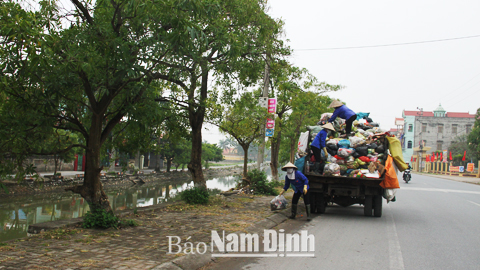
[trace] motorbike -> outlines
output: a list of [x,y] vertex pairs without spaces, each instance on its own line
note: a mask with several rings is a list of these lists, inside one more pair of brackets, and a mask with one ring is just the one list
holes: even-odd
[[403,175],[403,179],[407,184],[411,179],[411,174],[410,169],[408,169],[404,171]]

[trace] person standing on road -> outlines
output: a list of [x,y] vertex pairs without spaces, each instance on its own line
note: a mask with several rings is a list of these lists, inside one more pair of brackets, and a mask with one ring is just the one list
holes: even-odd
[[287,172],[285,179],[285,185],[283,189],[279,195],[283,195],[285,191],[287,191],[291,184],[294,190],[294,194],[292,199],[291,216],[288,217],[291,219],[295,219],[297,212],[297,207],[300,196],[304,195],[303,198],[305,205],[307,217],[307,221],[311,220],[309,195],[308,191],[309,187],[308,180],[304,174],[298,171],[298,169],[295,165],[289,162],[281,169]]
[[345,120],[346,120],[346,136],[349,137],[351,132],[353,122],[356,120],[357,116],[355,112],[350,109],[345,105],[341,102],[337,100],[334,100],[329,106],[329,108],[335,108],[335,109],[331,117],[331,118],[327,121],[331,123],[338,117],[339,117]]

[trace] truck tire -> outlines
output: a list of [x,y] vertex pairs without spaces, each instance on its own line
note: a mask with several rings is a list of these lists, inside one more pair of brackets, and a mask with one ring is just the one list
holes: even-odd
[[366,197],[365,195],[364,208],[364,215],[367,216],[372,216],[372,211],[373,199],[371,195],[367,195]]
[[317,212],[316,213],[320,214],[324,214],[326,209],[325,198],[323,194],[324,193],[318,193],[316,196],[316,207]]
[[382,215],[382,209],[383,197],[380,195],[375,195],[373,198],[374,216],[377,217],[381,217]]

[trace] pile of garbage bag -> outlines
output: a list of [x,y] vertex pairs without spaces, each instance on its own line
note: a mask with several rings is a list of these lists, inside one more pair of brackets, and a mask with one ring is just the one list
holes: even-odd
[[[329,132],[326,144],[326,148],[328,155],[326,162],[319,163],[311,154],[305,165],[307,172],[313,172],[328,176],[364,177],[375,178],[380,178],[383,172],[386,159],[389,153],[388,146],[387,133],[383,130],[369,118],[365,117],[365,119],[354,120],[352,127],[352,134],[345,134],[345,120],[337,118],[333,124],[336,132]],[[310,132],[309,144],[315,138],[316,134],[322,130],[321,126],[331,117],[331,113],[324,113],[316,126],[307,127]],[[297,157],[305,156],[305,152],[299,151]]]

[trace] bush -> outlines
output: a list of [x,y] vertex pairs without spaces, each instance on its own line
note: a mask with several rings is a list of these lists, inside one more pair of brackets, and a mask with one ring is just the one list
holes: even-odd
[[108,212],[101,208],[96,208],[86,213],[84,217],[82,227],[85,228],[101,228],[105,229],[113,227],[118,228],[119,223],[119,219],[112,212]]
[[204,188],[194,187],[189,189],[188,189],[181,192],[180,195],[181,199],[185,201],[186,203],[191,204],[207,204],[209,199],[209,195],[208,190]]
[[251,189],[253,189],[255,193],[259,194],[268,195],[278,195],[278,192],[274,189],[277,185],[277,181],[268,182],[266,173],[257,169],[253,169],[247,173],[247,177],[249,180]]

